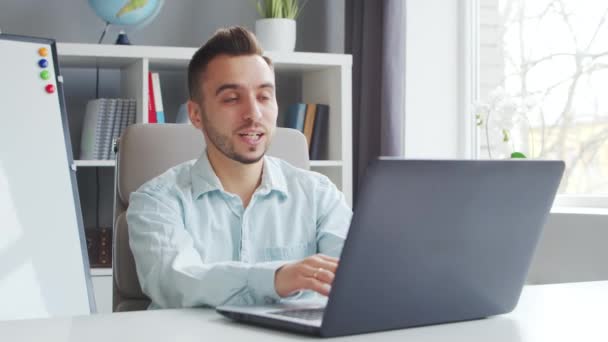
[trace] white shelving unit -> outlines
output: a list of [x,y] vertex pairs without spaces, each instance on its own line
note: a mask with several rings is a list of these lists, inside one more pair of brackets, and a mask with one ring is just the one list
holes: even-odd
[[[277,78],[284,74],[299,80],[301,92],[298,96],[298,102],[328,104],[330,109],[328,128],[328,160],[311,160],[311,169],[326,175],[332,180],[345,195],[348,202],[352,205],[352,140],[351,75],[352,59],[350,55],[300,52],[286,53],[267,52],[267,54],[273,61]],[[163,72],[181,75],[185,90],[187,66],[197,48],[140,46],[95,45],[89,44],[58,43],[58,56],[61,69],[72,68],[94,69],[97,65],[102,69],[120,70],[120,97],[135,98],[137,103],[137,123],[147,123],[148,98],[147,93],[147,79],[148,71],[160,71],[163,88],[163,101],[172,100],[164,96],[166,88],[163,84]],[[100,311],[107,311],[106,303],[111,304],[111,271],[104,269],[93,269],[93,281]],[[112,160],[75,160],[77,168],[114,167],[116,163]],[[280,86],[277,88],[280,103]],[[71,114],[68,107],[68,113],[70,117],[78,114]],[[70,93],[66,92],[65,97],[70,98]],[[69,78],[63,82],[69,84]],[[280,113],[285,108],[278,108]],[[187,96],[184,90],[183,99]]]
[[112,276],[112,269],[110,268],[91,268],[90,271],[92,276]]
[[116,163],[115,160],[75,160],[75,165],[78,167],[114,167]]

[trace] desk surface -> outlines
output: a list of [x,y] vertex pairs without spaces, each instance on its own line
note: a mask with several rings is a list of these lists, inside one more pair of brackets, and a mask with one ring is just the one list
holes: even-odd
[[[335,339],[369,341],[371,337],[376,341],[484,341],[549,341],[553,342],[564,341],[608,341],[608,281],[595,282],[526,286],[517,307],[512,313],[480,320],[351,336]],[[239,341],[284,341],[312,339],[308,337],[239,324],[222,317],[208,309],[184,309],[180,310],[161,310],[46,319],[0,322],[0,338],[5,341],[147,341],[191,341],[214,340]]]

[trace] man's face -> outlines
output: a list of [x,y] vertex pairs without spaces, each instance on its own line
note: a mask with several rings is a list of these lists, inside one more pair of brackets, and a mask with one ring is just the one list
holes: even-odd
[[214,148],[230,159],[247,164],[254,163],[260,160],[266,152],[276,128],[276,122],[278,109],[275,94],[274,73],[262,57],[254,55],[248,56],[234,56],[220,55],[211,60],[202,76],[202,100],[189,103],[189,112],[193,124],[204,131],[209,148]]

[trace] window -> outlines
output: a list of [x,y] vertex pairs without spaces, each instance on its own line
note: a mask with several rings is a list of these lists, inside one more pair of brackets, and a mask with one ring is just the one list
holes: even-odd
[[558,193],[583,198],[585,194],[595,203],[601,202],[605,206],[608,193],[608,2],[592,0],[479,0],[479,104],[477,108],[479,158],[508,158],[516,151],[530,158],[561,159],[566,162],[566,170]]

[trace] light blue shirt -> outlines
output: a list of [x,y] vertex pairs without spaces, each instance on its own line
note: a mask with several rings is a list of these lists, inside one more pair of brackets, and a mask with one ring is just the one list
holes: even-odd
[[225,191],[210,165],[207,154],[203,153],[199,159],[180,164],[146,183],[130,195],[130,203],[127,214],[131,249],[135,258],[138,277],[143,290],[152,300],[150,308],[162,308],[273,303],[280,299],[274,287],[275,271],[289,261],[295,261],[317,253],[339,256],[353,214],[343,195],[327,177],[318,173],[297,168],[282,160],[265,156],[261,183],[245,209],[239,196]]

